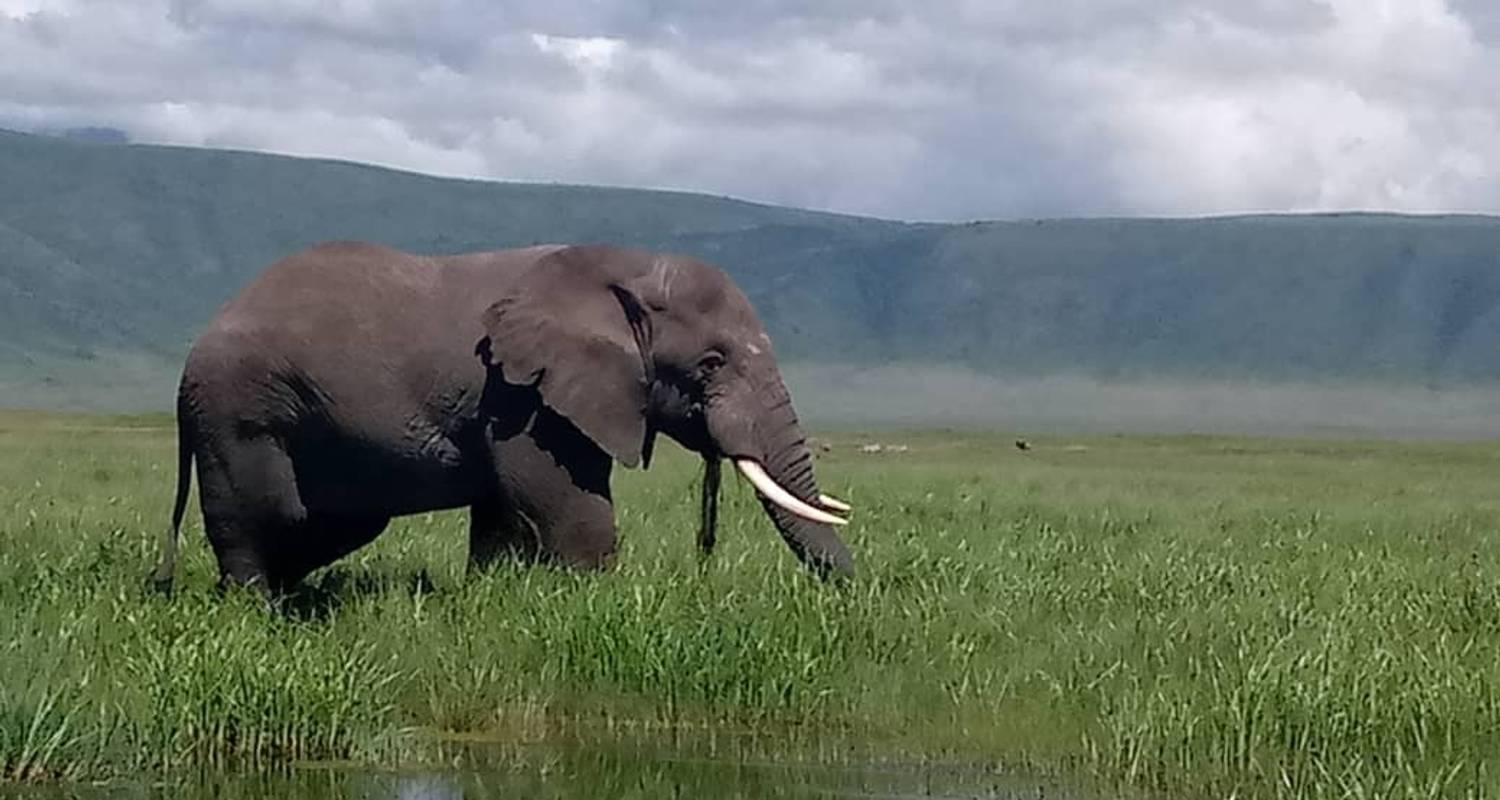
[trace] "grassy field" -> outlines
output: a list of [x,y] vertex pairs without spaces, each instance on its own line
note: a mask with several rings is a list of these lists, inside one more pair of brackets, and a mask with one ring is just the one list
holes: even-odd
[[[1189,797],[1482,797],[1500,791],[1500,444],[1334,442],[1196,437],[1045,439],[1021,453],[1007,439],[935,434],[831,435],[819,469],[826,487],[859,508],[848,534],[862,573],[849,587],[821,586],[798,569],[742,485],[727,485],[718,556],[703,566],[692,548],[696,509],[694,460],[668,452],[649,473],[617,472],[623,566],[608,576],[509,568],[466,580],[464,517],[450,512],[402,519],[375,544],[316,577],[283,614],[267,614],[249,597],[216,595],[213,564],[193,511],[176,595],[167,601],[143,589],[172,498],[170,420],[5,413],[0,418],[0,766],[4,779],[98,778],[156,770],[293,759],[348,759],[383,764],[434,759],[446,734],[535,737],[554,727],[760,732],[783,757],[831,760],[897,756],[966,760]],[[903,442],[906,453],[861,454],[866,441]]]

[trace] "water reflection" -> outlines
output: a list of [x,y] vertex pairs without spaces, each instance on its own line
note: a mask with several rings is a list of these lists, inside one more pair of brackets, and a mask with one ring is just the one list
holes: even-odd
[[19,800],[81,800],[107,797],[134,800],[158,800],[199,797],[220,800],[483,800],[498,799],[575,800],[603,798],[698,798],[801,800],[805,798],[866,798],[870,800],[986,798],[1025,800],[1059,793],[1034,781],[998,777],[967,768],[902,765],[817,766],[756,757],[724,758],[722,751],[709,758],[693,750],[614,744],[552,743],[465,745],[450,755],[462,767],[449,771],[372,771],[332,765],[310,765],[268,773],[206,775],[198,780],[159,785],[113,784],[106,786],[11,790]]

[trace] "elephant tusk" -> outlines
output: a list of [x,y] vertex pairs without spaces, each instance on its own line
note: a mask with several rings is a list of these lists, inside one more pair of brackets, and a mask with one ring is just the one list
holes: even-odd
[[826,508],[836,511],[847,513],[852,511],[852,507],[848,504],[838,499],[826,494],[820,494],[818,497],[819,504]]
[[755,487],[766,499],[790,513],[808,520],[833,525],[847,525],[846,520],[810,505],[796,497],[777,483],[768,475],[760,464],[750,459],[734,459],[735,466]]

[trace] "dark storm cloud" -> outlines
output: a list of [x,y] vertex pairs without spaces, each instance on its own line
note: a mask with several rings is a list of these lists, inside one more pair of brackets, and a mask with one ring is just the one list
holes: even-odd
[[138,140],[253,148],[365,160],[426,171],[483,177],[663,186],[888,216],[931,218],[1117,213],[1205,213],[1255,209],[1374,208],[1500,210],[1500,19],[1486,0],[1267,0],[1200,2],[1148,0],[825,0],[706,4],[684,0],[559,0],[549,3],[368,0],[0,0],[0,124],[37,129],[113,125]]
[[1455,11],[1462,16],[1478,38],[1493,46],[1500,42],[1500,5],[1490,0],[1452,0]]

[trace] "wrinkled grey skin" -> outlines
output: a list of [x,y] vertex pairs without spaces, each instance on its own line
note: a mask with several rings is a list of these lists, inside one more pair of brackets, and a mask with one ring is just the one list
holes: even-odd
[[[712,549],[719,458],[753,457],[790,492],[811,503],[818,495],[809,452],[767,338],[747,299],[722,271],[694,259],[607,247],[540,247],[442,257],[420,256],[363,243],[331,243],[310,248],[272,265],[223,308],[195,343],[186,361],[178,396],[179,478],[173,520],[154,579],[169,588],[193,459],[197,462],[202,513],[224,584],[248,584],[278,592],[378,536],[393,516],[464,506],[470,507],[470,563],[481,566],[504,554],[595,569],[611,565],[618,544],[609,482],[612,463],[647,464],[658,431],[703,455],[706,463],[700,547]],[[852,556],[829,526],[803,520],[761,501],[795,555],[820,574],[852,575]]]

